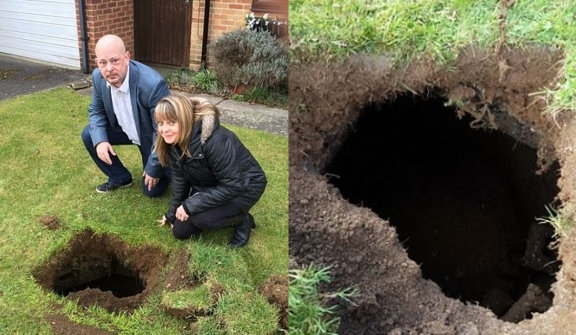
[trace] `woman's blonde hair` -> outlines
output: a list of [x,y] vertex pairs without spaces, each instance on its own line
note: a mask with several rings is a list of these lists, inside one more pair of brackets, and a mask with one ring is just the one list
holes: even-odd
[[[182,156],[191,156],[189,149],[192,134],[192,130],[196,122],[200,120],[205,116],[217,117],[221,114],[216,106],[204,98],[188,98],[180,94],[175,93],[160,100],[155,109],[155,122],[164,121],[179,123],[180,129],[179,135],[174,144],[179,146],[182,152]],[[166,143],[160,134],[158,134],[155,142],[154,151],[156,152],[160,162],[163,167],[168,166],[170,161],[170,149],[171,145]]]

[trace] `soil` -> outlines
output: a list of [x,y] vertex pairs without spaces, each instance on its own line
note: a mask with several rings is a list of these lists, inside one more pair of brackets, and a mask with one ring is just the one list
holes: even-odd
[[559,50],[535,46],[520,50],[502,44],[495,50],[483,50],[471,46],[460,55],[455,64],[444,66],[423,58],[403,67],[394,67],[386,56],[355,55],[339,63],[292,63],[290,71],[289,195],[289,244],[291,268],[316,264],[331,267],[332,282],[321,288],[328,293],[355,286],[361,293],[349,303],[335,299],[340,319],[339,334],[410,334],[521,335],[576,334],[576,324],[572,321],[575,308],[576,270],[576,237],[573,232],[560,237],[549,222],[550,214],[560,210],[572,221],[571,206],[576,195],[575,112],[568,110],[549,111],[546,91],[556,89],[563,74],[563,53]]
[[258,287],[258,292],[265,296],[270,304],[277,306],[279,310],[279,317],[278,322],[281,330],[286,332],[288,329],[288,294],[289,280],[287,276],[274,275]]
[[45,215],[40,218],[40,222],[50,230],[56,230],[60,228],[61,227],[59,221],[59,220],[56,216],[52,215]]
[[[97,234],[89,229],[74,236],[66,248],[34,271],[33,275],[37,283],[47,291],[74,301],[82,307],[97,305],[112,313],[131,313],[137,308],[146,303],[149,295],[159,290],[172,291],[192,289],[202,284],[203,278],[188,272],[189,255],[184,249],[175,251],[170,256],[156,247],[145,245],[138,247],[133,247],[125,243],[117,236],[105,234]],[[278,329],[287,329],[288,291],[288,277],[273,276],[256,289],[272,304],[278,307],[279,312]],[[60,335],[76,334],[91,335],[112,334],[99,328],[76,323],[59,312],[63,307],[56,305],[52,307],[53,313],[48,315],[47,319],[54,333]],[[193,331],[198,317],[210,316],[208,311],[195,307],[175,308],[161,305],[159,311],[188,322],[187,329]],[[57,217],[47,215],[39,219],[50,230],[59,228]],[[217,304],[218,298],[223,292],[223,288],[215,284],[210,288],[213,304]],[[156,318],[151,314],[150,319]]]

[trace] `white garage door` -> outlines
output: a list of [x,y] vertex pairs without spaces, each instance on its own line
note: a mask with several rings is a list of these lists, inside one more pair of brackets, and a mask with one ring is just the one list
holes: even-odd
[[81,69],[75,7],[74,0],[0,0],[0,53],[4,53],[17,56],[21,56],[32,59],[52,63],[58,66],[76,69]]

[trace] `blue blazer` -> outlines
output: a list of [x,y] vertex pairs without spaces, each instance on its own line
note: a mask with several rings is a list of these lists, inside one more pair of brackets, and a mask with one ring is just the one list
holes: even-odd
[[[164,97],[170,95],[170,91],[164,78],[154,69],[137,61],[131,60],[129,66],[129,85],[132,107],[137,130],[141,144],[142,159],[145,172],[151,177],[158,178],[164,174],[164,170],[161,165],[153,148],[157,135],[157,127],[154,118],[154,113],[157,103]],[[92,99],[89,109],[89,127],[91,139],[94,146],[101,142],[108,141],[107,131],[114,131],[123,132],[114,113],[110,90],[98,67],[92,73],[93,90]]]

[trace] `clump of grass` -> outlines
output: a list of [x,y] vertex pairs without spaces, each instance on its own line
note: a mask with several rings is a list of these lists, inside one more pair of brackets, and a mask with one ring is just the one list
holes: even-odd
[[215,72],[205,69],[204,70],[197,72],[193,78],[193,82],[199,89],[213,93],[218,93],[221,89],[221,85],[218,77]]
[[339,60],[356,53],[379,54],[389,55],[398,63],[405,63],[412,59],[428,56],[440,62],[452,61],[458,54],[459,49],[472,43],[482,46],[497,40],[498,28],[495,2],[483,1],[450,1],[446,0],[412,1],[383,0],[379,1],[352,0],[323,2],[319,0],[290,0],[290,34],[295,43],[292,49],[291,61],[328,60]]
[[306,268],[289,270],[290,283],[289,290],[289,324],[290,334],[299,335],[318,335],[323,334],[330,335],[337,334],[340,318],[335,316],[337,305],[327,306],[333,299],[339,299],[352,304],[351,298],[358,295],[359,291],[354,288],[349,288],[336,292],[331,292],[325,293],[320,290],[321,283],[329,283],[331,279],[328,267],[321,268],[311,264]]
[[548,217],[537,218],[538,223],[543,224],[548,224],[554,227],[554,233],[553,237],[558,240],[567,236],[574,225],[573,216],[575,212],[574,205],[568,204],[560,209],[556,209],[549,205],[545,206],[548,213]]

